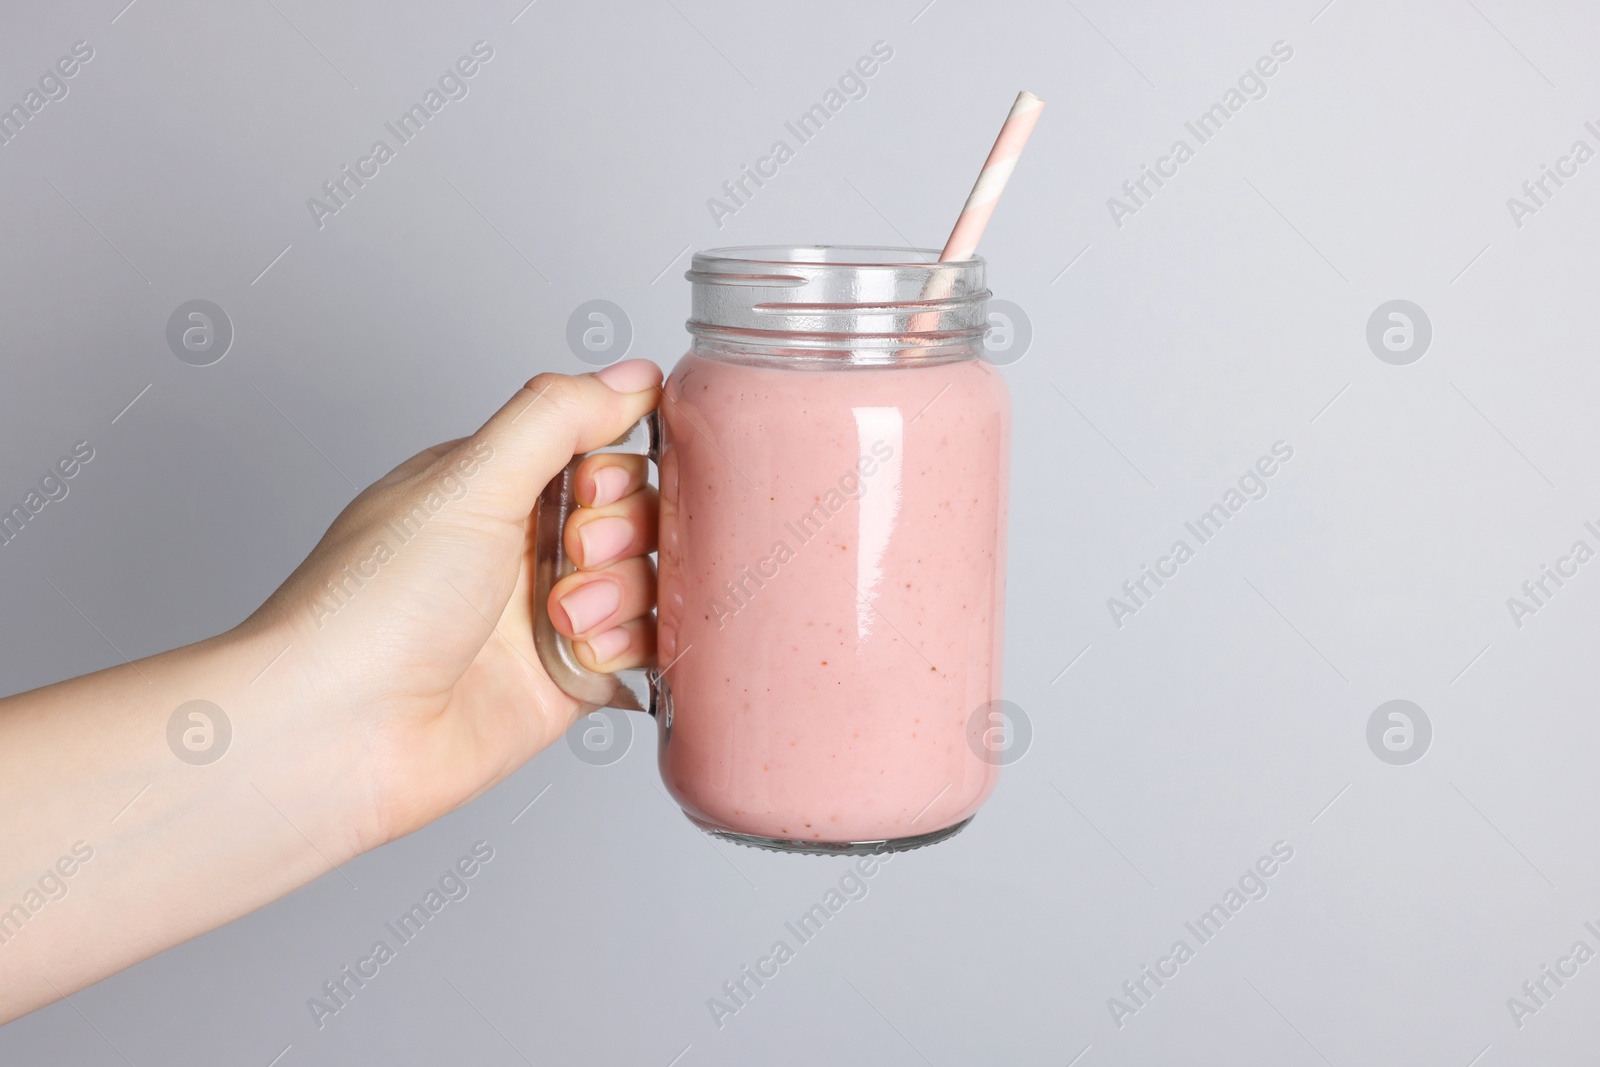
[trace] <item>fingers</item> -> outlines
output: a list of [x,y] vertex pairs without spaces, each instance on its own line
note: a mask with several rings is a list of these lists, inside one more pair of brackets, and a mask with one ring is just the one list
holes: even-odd
[[[557,629],[571,636],[574,622],[584,624],[588,638],[574,641],[574,653],[581,664],[589,670],[608,673],[653,663],[655,651],[655,624],[649,612],[654,600],[654,573],[642,557],[655,549],[658,502],[656,490],[646,484],[647,466],[643,456],[604,453],[586,458],[578,467],[573,490],[581,506],[570,516],[564,535],[566,552],[581,570],[555,589],[553,600],[562,602],[565,616],[553,608],[551,615]],[[584,572],[612,574],[622,583],[622,589],[586,592],[578,579]],[[591,608],[604,609],[615,599],[620,603],[612,617],[627,620],[613,625],[608,618],[592,624],[583,614]],[[633,565],[607,567],[619,560]]]
[[581,568],[591,569],[620,558],[645,554],[655,550],[656,493],[646,485],[647,463],[643,456],[620,454],[601,454],[588,457],[578,466],[574,486],[575,497],[581,506],[571,515],[564,533],[566,554]]
[[606,673],[648,665],[655,660],[655,627],[653,618],[647,616],[600,632],[587,641],[576,642],[573,647],[581,664],[590,670]]
[[645,555],[655,550],[656,544],[658,500],[656,490],[646,487],[614,503],[601,508],[580,508],[572,514],[564,532],[564,543],[567,554],[581,569],[592,570],[616,560]]
[[634,557],[594,570],[580,570],[557,582],[551,593],[547,607],[552,622],[559,632],[576,641],[588,641],[607,630],[627,622],[643,619],[652,609],[655,593],[655,574],[651,564],[646,557]]
[[581,507],[598,508],[611,504],[636,491],[646,484],[647,462],[644,456],[624,454],[600,454],[587,457],[578,467],[575,480],[575,496]]
[[661,370],[648,360],[630,360],[608,367],[594,375],[570,376],[543,373],[531,380],[461,447],[480,463],[482,472],[474,477],[473,491],[485,507],[507,520],[519,523],[532,510],[541,488],[578,453],[603,446],[619,438],[658,402]]

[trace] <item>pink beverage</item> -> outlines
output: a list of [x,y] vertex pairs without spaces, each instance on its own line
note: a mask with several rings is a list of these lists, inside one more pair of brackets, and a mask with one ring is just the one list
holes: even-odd
[[790,851],[838,851],[914,847],[954,834],[968,821],[997,784],[998,761],[985,747],[989,703],[1000,698],[1009,404],[1004,381],[980,356],[987,300],[982,260],[932,264],[911,250],[812,248],[725,249],[696,256],[692,347],[667,381],[661,407],[659,601],[660,764],[664,782],[692,820],[718,836]]

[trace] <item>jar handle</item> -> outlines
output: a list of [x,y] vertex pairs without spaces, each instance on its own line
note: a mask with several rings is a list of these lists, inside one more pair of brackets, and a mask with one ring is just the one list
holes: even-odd
[[567,521],[576,505],[574,490],[577,467],[586,456],[603,453],[644,455],[653,463],[659,463],[661,427],[658,411],[651,411],[614,443],[574,457],[544,488],[535,507],[534,570],[534,645],[542,666],[561,690],[581,704],[585,713],[603,706],[657,714],[658,671],[654,668],[634,668],[607,674],[591,671],[578,662],[572,641],[555,628],[548,611],[549,598],[555,583],[577,569],[567,554],[563,537]]

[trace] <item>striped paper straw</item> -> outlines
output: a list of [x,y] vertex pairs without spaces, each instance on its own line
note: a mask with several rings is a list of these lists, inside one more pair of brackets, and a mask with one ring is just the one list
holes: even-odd
[[[1033,94],[1023,91],[1017,97],[940,256],[939,262],[959,261],[971,258],[994,210],[996,204],[1037,121],[1044,102]],[[949,297],[954,281],[952,272],[933,272],[924,286],[921,299],[925,302],[942,301]],[[935,311],[921,311],[912,316],[908,325],[909,332],[916,334],[927,332],[937,325],[939,313]]]
[[1045,101],[1024,90],[1019,93],[941,254],[940,261],[959,261],[971,258],[993,212],[996,204],[1039,117]]

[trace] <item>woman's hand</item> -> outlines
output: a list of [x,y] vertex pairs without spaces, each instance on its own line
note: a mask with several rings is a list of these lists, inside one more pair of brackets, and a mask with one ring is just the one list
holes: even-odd
[[[365,848],[402,836],[481,794],[566,732],[579,704],[558,689],[540,665],[533,643],[533,566],[533,508],[540,491],[575,455],[615,441],[657,403],[661,372],[650,362],[636,359],[581,378],[544,374],[532,380],[474,435],[420,452],[374,483],[345,509],[302,565],[243,627],[275,629],[290,648],[280,666],[335,700],[317,713],[337,720],[364,764],[372,820],[358,843]],[[654,653],[653,603],[656,496],[646,482],[644,457],[602,454],[583,461],[575,483],[579,505],[565,531],[568,554],[581,569],[557,584],[548,607],[557,629],[575,639],[579,660],[593,670],[611,671],[650,663]]]
[[[377,481],[347,507],[306,559],[258,611],[228,634],[0,701],[0,1024],[259,907],[336,868],[354,855],[412,831],[489,789],[566,731],[579,708],[542,670],[533,646],[533,547],[532,512],[540,491],[575,455],[613,442],[657,403],[661,372],[647,361],[628,361],[580,378],[544,374],[532,380],[472,436],[425,450]],[[582,463],[565,545],[581,569],[555,586],[547,609],[586,667],[609,671],[651,662],[655,501],[639,457],[605,455]],[[230,728],[204,752],[187,751],[185,726],[196,701]]]

